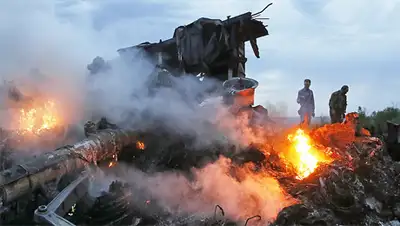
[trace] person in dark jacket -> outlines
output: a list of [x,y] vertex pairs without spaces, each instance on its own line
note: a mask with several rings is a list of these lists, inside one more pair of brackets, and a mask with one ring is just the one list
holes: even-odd
[[310,118],[315,116],[315,105],[313,91],[310,89],[311,81],[310,79],[305,79],[304,82],[304,88],[298,91],[297,99],[297,103],[300,104],[300,108],[298,111],[299,116],[300,114],[301,124],[310,125],[311,120],[312,119]]
[[331,96],[329,102],[330,113],[331,123],[342,123],[345,117],[346,110],[347,106],[347,98],[346,94],[348,93],[349,89],[348,85],[343,85],[340,90],[334,92]]

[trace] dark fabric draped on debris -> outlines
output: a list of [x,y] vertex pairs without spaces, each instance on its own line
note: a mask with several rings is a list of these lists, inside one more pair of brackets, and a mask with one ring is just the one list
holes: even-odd
[[229,35],[221,20],[201,18],[188,25],[179,27],[175,30],[174,35],[177,45],[178,58],[182,64],[182,68],[197,68],[197,70],[207,72],[211,63],[215,62],[218,56],[229,49],[229,45],[228,41]]

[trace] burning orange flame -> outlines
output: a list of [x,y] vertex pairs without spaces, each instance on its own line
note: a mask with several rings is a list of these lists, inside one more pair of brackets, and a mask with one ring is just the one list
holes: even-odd
[[57,126],[58,122],[59,121],[57,117],[55,103],[52,101],[46,101],[42,107],[38,107],[29,109],[21,109],[19,119],[19,130],[23,132],[28,132],[38,134],[44,130],[52,129]]
[[145,148],[145,144],[143,142],[139,141],[137,141],[136,144],[136,148],[140,150],[144,150]]
[[288,135],[288,139],[293,145],[294,150],[296,151],[295,156],[291,156],[292,164],[296,167],[297,173],[297,179],[303,179],[309,176],[318,166],[319,162],[327,162],[328,160],[318,153],[318,151],[312,146],[311,142],[311,138],[301,129],[297,129],[295,133]]
[[114,167],[117,163],[118,159],[117,155],[114,154],[112,157],[113,160],[109,162],[108,166],[109,168]]

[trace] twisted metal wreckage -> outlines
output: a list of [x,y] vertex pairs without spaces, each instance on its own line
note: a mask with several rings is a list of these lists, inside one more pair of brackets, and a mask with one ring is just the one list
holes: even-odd
[[[326,164],[320,164],[316,170],[306,178],[299,180],[276,152],[265,153],[252,146],[239,153],[232,153],[221,151],[231,148],[231,145],[214,147],[204,152],[195,152],[188,150],[190,141],[175,137],[167,131],[157,128],[152,131],[142,132],[122,129],[103,118],[97,123],[89,122],[85,125],[85,140],[10,165],[0,173],[0,224],[94,225],[238,225],[227,217],[225,218],[224,206],[216,205],[214,217],[207,218],[175,217],[161,210],[155,215],[145,209],[158,209],[157,202],[145,202],[145,206],[139,206],[142,202],[132,203],[135,193],[129,184],[118,181],[112,182],[109,186],[109,191],[93,198],[88,189],[96,180],[92,176],[97,167],[113,163],[117,160],[127,162],[144,171],[151,168],[160,170],[173,169],[187,172],[194,167],[200,168],[224,155],[235,163],[230,167],[238,169],[249,164],[257,166],[253,173],[268,172],[276,178],[287,193],[298,200],[297,204],[283,208],[271,225],[382,225],[384,221],[388,225],[396,225],[396,219],[400,219],[400,165],[392,159],[397,160],[399,140],[399,126],[388,121],[389,134],[384,144],[380,139],[361,135],[357,126],[356,117],[352,118],[356,121],[347,120],[348,124],[328,125],[309,132],[311,139],[318,141],[319,146],[329,147],[331,157],[335,160]],[[254,91],[258,84],[255,80],[245,78],[245,66],[244,43],[250,41],[254,54],[259,57],[256,39],[268,35],[268,31],[260,21],[256,20],[269,5],[256,15],[249,12],[223,21],[202,18],[188,25],[177,28],[172,39],[155,43],[143,43],[137,46],[117,50],[124,59],[132,58],[132,53],[137,54],[138,49],[156,62],[159,80],[165,79],[161,76],[178,76],[182,74],[201,74],[225,81],[223,85],[228,91],[225,95],[225,104],[247,106],[246,110],[267,115],[267,111],[261,106],[253,107]],[[98,56],[88,67],[92,74],[107,70],[108,64]],[[267,224],[259,214],[239,223],[247,225]],[[146,200],[152,197],[142,197]]]

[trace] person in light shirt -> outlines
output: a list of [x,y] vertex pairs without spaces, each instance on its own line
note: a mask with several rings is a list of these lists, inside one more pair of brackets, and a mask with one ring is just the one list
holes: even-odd
[[304,125],[309,126],[311,122],[311,117],[315,117],[315,104],[313,91],[310,88],[311,84],[311,80],[309,79],[305,79],[304,82],[304,88],[298,91],[297,100],[297,102],[300,106],[300,110],[299,108],[298,113],[300,116],[301,124]]

